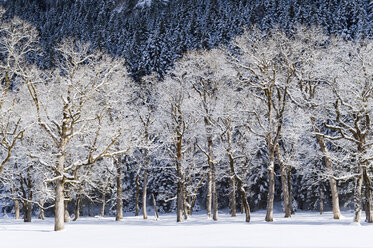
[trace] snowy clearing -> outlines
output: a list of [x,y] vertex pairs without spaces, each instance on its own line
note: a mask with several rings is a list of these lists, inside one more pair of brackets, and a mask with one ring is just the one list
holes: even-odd
[[175,223],[176,216],[172,214],[161,216],[157,222],[152,215],[148,220],[144,220],[140,217],[125,217],[121,222],[115,222],[113,217],[102,218],[84,217],[75,222],[71,222],[66,225],[64,231],[58,232],[53,232],[53,218],[48,218],[44,221],[35,219],[32,223],[25,223],[21,220],[16,220],[9,218],[0,218],[0,238],[2,246],[7,248],[18,247],[38,248],[49,247],[59,248],[60,247],[78,248],[89,247],[110,247],[114,245],[118,247],[246,247],[362,247],[373,247],[372,235],[373,231],[373,226],[364,222],[360,225],[352,224],[353,212],[343,212],[342,220],[332,220],[332,213],[328,212],[321,216],[315,212],[298,212],[289,219],[282,218],[283,213],[275,213],[275,221],[267,224],[264,220],[265,211],[257,211],[252,214],[252,223],[245,223],[243,214],[233,218],[226,213],[220,213],[218,223],[206,218],[205,214],[199,213],[194,215],[187,221],[183,223]]

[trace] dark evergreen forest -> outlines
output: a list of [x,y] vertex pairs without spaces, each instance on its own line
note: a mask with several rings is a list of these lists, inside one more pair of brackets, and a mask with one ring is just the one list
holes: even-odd
[[154,70],[161,76],[172,66],[174,61],[181,57],[183,53],[189,50],[204,48],[208,49],[228,44],[231,39],[242,32],[244,27],[255,25],[264,30],[268,30],[275,26],[279,26],[290,34],[296,25],[320,25],[328,34],[337,34],[347,39],[351,39],[361,36],[373,38],[373,2],[369,0],[265,0],[177,0],[170,1],[153,0],[151,5],[139,6],[135,0],[3,0],[2,5],[6,8],[8,17],[16,15],[36,26],[40,32],[43,57],[37,60],[41,67],[48,68],[54,65],[55,53],[54,46],[65,37],[74,37],[82,41],[90,41],[94,48],[101,48],[114,56],[124,56],[128,64],[128,68],[136,80]]

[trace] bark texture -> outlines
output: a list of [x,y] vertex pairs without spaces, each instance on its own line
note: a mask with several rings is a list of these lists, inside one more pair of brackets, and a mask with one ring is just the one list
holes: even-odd
[[115,162],[117,171],[116,180],[116,194],[117,192],[116,201],[116,216],[115,220],[118,221],[122,219],[123,219],[123,205],[122,186],[122,171],[119,159],[117,158],[115,158]]
[[[209,167],[208,184],[208,192],[207,196],[208,200],[207,202],[208,206],[208,215],[210,218],[211,214],[211,207],[212,209],[213,220],[217,221],[218,219],[218,203],[216,185],[216,173],[215,164],[213,160],[213,150],[212,129],[211,122],[208,117],[204,118],[206,132],[207,134],[207,144],[208,150],[206,155],[207,157]],[[206,106],[205,109],[207,116],[208,114],[208,110]]]
[[148,176],[148,172],[147,168],[144,169],[143,186],[142,203],[143,220],[148,218],[147,213],[147,186]]
[[69,222],[70,218],[70,215],[68,209],[68,205],[69,201],[65,199],[64,204],[64,221],[65,223]]
[[[57,176],[55,190],[55,225],[54,230],[56,231],[60,231],[64,229],[64,213],[65,209],[64,202],[65,198],[64,197],[64,179],[63,181],[64,167],[65,159],[66,153],[65,155],[66,140],[62,141],[60,149],[61,149],[62,153],[58,155],[57,172]],[[65,132],[67,132],[65,127],[64,127]]]
[[286,167],[284,163],[279,145],[277,145],[276,148],[276,152],[278,161],[280,166],[281,175],[281,179],[283,198],[283,202],[285,213],[285,218],[291,217],[291,207],[289,199],[288,184],[287,186],[288,181],[287,178]]
[[102,198],[101,213],[101,217],[104,217],[105,215],[106,199],[106,192],[103,192],[102,194]]
[[76,221],[80,216],[80,209],[81,201],[81,197],[82,196],[78,195],[75,203],[75,216],[73,220],[74,221]]
[[366,217],[366,222],[371,223],[373,223],[372,203],[372,195],[371,184],[371,180],[368,174],[367,169],[365,166],[363,169],[363,179],[365,186],[365,197],[366,205],[365,209]]
[[319,187],[319,211],[321,216],[324,212],[324,195],[323,191],[321,187]]
[[139,214],[139,207],[140,191],[140,181],[139,183],[140,175],[140,170],[142,169],[139,169],[136,175],[135,180],[136,189],[135,198],[135,216],[138,216]]
[[20,219],[20,207],[19,202],[18,200],[14,200],[14,205],[15,215],[15,219]]
[[232,217],[236,217],[236,184],[235,176],[233,175],[231,175],[230,180],[230,188],[231,186],[230,195],[230,213]]
[[177,214],[177,222],[183,222],[184,202],[185,202],[184,195],[184,176],[182,168],[182,160],[181,162],[182,156],[182,150],[181,152],[182,146],[182,137],[179,137],[177,143],[176,150],[177,148],[177,156],[176,167],[178,179],[177,186],[177,204],[176,208]]
[[45,218],[44,207],[44,203],[45,202],[41,201],[38,203],[40,204],[39,209],[40,207],[39,218],[40,219],[44,220]]
[[340,212],[339,201],[338,190],[336,181],[333,176],[333,170],[331,160],[326,146],[322,136],[320,135],[316,135],[317,141],[319,145],[321,151],[323,155],[324,163],[329,175],[329,183],[331,191],[332,202],[333,216],[334,219],[340,219]]
[[[246,191],[244,188],[244,183],[242,179],[238,176],[235,170],[235,163],[234,158],[232,152],[231,137],[231,133],[228,129],[227,135],[227,139],[228,145],[227,154],[229,159],[229,163],[231,175],[231,182],[235,183],[237,180],[237,187],[239,194],[241,198],[241,208],[242,212],[245,212],[245,220],[246,222],[250,222],[250,208],[247,199]],[[232,211],[231,214],[232,216],[236,216],[236,207],[235,194],[235,190],[233,190],[234,194],[234,195],[231,193],[231,197],[234,197],[234,201],[232,201],[231,206]],[[231,186],[233,189],[235,186],[233,183]]]
[[157,221],[159,219],[159,215],[158,212],[155,198],[154,194],[152,194],[153,204],[155,215]]
[[56,181],[55,194],[55,225],[54,230],[56,231],[60,231],[64,229],[64,192],[63,194],[64,186],[62,180],[58,180]]
[[207,174],[207,188],[206,205],[206,210],[208,218],[211,218],[212,208],[212,174],[210,168]]
[[272,144],[270,147],[269,145],[269,153],[268,170],[269,184],[267,201],[266,214],[265,221],[270,222],[274,221],[273,220],[273,212],[274,196],[275,184],[274,165],[274,159],[275,161],[274,152],[274,148]]
[[355,183],[354,198],[354,222],[360,223],[361,217],[361,213],[362,201],[361,203],[362,195],[362,189],[363,177],[362,175],[357,178]]

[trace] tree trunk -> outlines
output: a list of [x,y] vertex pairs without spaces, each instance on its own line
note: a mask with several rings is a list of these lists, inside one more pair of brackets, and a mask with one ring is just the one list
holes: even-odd
[[241,198],[241,213],[245,212],[245,220],[246,222],[250,222],[250,208],[247,199],[246,192],[244,188],[244,184],[240,177],[236,174],[233,154],[231,152],[232,147],[231,146],[231,139],[230,132],[228,132],[228,140],[229,146],[227,150],[227,154],[229,159],[230,170],[231,174],[231,181],[232,185],[231,186],[234,193],[235,194],[230,196],[234,198],[232,201],[231,209],[232,209],[231,215],[233,212],[235,217],[236,215],[236,210],[235,191],[235,181],[237,181],[237,188]]
[[28,201],[23,201],[22,206],[23,204],[23,216],[24,222],[31,222],[32,208],[32,203],[26,202]]
[[27,205],[26,201],[22,200],[23,215],[23,218],[24,222],[27,222],[27,216],[28,212],[27,209]]
[[[316,135],[317,141],[320,147],[321,152],[323,153],[323,157],[325,165],[326,168],[329,174],[329,183],[331,191],[332,200],[333,216],[334,219],[340,219],[340,214],[339,199],[337,185],[336,181],[333,177],[333,170],[331,160],[326,146],[322,136],[320,135]],[[315,128],[314,129],[316,131],[320,131]]]
[[235,177],[234,175],[231,175],[230,180],[230,184],[231,188],[230,193],[230,213],[232,217],[236,217],[236,199],[235,180],[236,182]]
[[362,172],[361,175],[356,179],[354,195],[354,222],[360,223],[361,217],[361,208],[362,194],[361,196],[362,191],[362,187],[363,177]]
[[246,192],[243,186],[243,184],[241,180],[238,180],[238,190],[240,194],[241,198],[241,199],[243,210],[245,213],[245,220],[246,222],[250,222],[250,208],[247,199]]
[[268,168],[269,186],[268,193],[267,201],[266,214],[265,221],[270,222],[274,221],[273,220],[273,212],[274,196],[275,184],[274,165],[274,159],[275,161],[274,154],[274,149],[273,145],[270,145],[268,150],[269,154]]
[[181,156],[180,156],[176,163],[177,163],[177,173],[178,177],[177,188],[177,204],[176,208],[177,214],[177,222],[183,222],[183,214],[185,209],[184,208],[185,199],[183,198],[185,197],[184,190],[184,176],[182,172],[181,163]]
[[207,180],[207,189],[206,206],[206,210],[208,218],[211,218],[212,202],[212,179],[211,168],[209,168]]
[[147,167],[146,165],[144,170],[143,185],[143,190],[142,201],[142,205],[143,219],[147,219],[147,188],[148,172]]
[[[208,206],[210,213],[208,213],[209,217],[211,216],[211,204],[212,206],[213,216],[213,220],[216,221],[218,220],[218,201],[217,197],[216,180],[216,174],[215,165],[213,161],[213,143],[211,134],[212,132],[212,127],[207,117],[204,118],[204,119],[207,136],[208,154],[207,154],[210,171],[211,175],[209,175],[208,180],[210,180],[210,182],[208,185],[208,190],[210,191],[210,184],[211,186],[211,193],[209,192],[208,193]],[[211,194],[211,199],[210,198],[209,193]],[[206,112],[207,114],[207,109]]]
[[69,201],[67,200],[65,200],[64,203],[64,222],[67,223],[69,222],[70,216],[69,212],[68,211],[68,205]]
[[212,127],[210,121],[208,117],[209,113],[208,109],[205,106],[206,115],[204,119],[205,128],[207,136],[207,147],[208,145],[207,157],[209,168],[208,181],[207,202],[207,213],[208,217],[211,217],[211,210],[212,208],[213,216],[213,220],[218,220],[218,205],[216,187],[216,177],[215,166],[213,160],[213,152]]
[[159,215],[158,212],[155,198],[154,194],[152,194],[153,204],[155,215],[157,221],[159,219]]
[[139,169],[136,175],[135,180],[136,187],[135,200],[135,216],[138,216],[139,214],[139,206],[140,190],[140,185],[139,181],[140,175],[140,169]]
[[19,202],[18,200],[14,200],[14,205],[15,215],[15,219],[18,219],[16,220],[20,219],[20,209]]
[[321,216],[324,212],[324,194],[322,189],[320,185],[319,190],[319,210]]
[[104,217],[105,215],[106,198],[106,192],[104,191],[102,196],[102,200],[101,213],[101,217]]
[[79,194],[76,199],[75,206],[75,216],[73,220],[74,221],[76,221],[80,216],[80,209],[81,197]]
[[[55,192],[55,223],[54,230],[56,231],[60,231],[64,229],[64,224],[65,206],[64,201],[65,203],[64,190],[64,180],[63,176],[64,174],[65,152],[65,148],[67,140],[66,140],[62,138],[61,142],[60,153],[58,156],[57,171],[56,176],[58,177],[62,177],[56,180]],[[67,132],[65,125],[63,128],[63,132]],[[64,108],[64,117],[65,115],[65,111],[66,105]]]
[[187,199],[186,186],[184,182],[183,193],[183,202],[184,200],[183,205],[184,206],[183,215],[185,220],[188,219],[188,206]]
[[190,215],[190,217],[193,213],[193,206],[192,208],[193,204],[193,197],[190,195],[187,196],[187,200],[188,208],[187,206],[188,215]]
[[27,205],[26,212],[27,213],[26,216],[25,222],[31,222],[32,220],[32,215],[33,205],[31,201],[30,201],[25,205]]
[[229,147],[227,151],[229,160],[230,170],[230,188],[231,186],[230,195],[230,213],[232,217],[235,217],[236,215],[236,192],[235,187],[236,181],[236,177],[234,165],[234,159],[231,153],[231,147],[230,142],[231,144],[230,137],[230,132],[228,132],[229,137],[228,138]]
[[279,145],[276,145],[276,152],[278,161],[280,166],[281,176],[282,191],[283,195],[283,199],[285,214],[285,218],[291,217],[291,208],[289,198],[288,188],[286,174],[286,170]]
[[54,229],[55,231],[59,231],[64,229],[64,195],[63,190],[64,192],[64,185],[62,179],[58,179],[56,182],[55,195],[55,225]]
[[367,172],[367,170],[365,166],[363,169],[363,179],[365,186],[365,194],[366,206],[365,210],[366,216],[366,222],[371,223],[373,223],[372,203],[372,194],[371,185],[371,181]]
[[45,202],[41,201],[39,202],[40,206],[39,209],[40,207],[39,219],[45,220],[43,219],[45,219],[44,208],[44,203]]
[[212,162],[212,195],[213,213],[213,220],[216,221],[218,220],[218,199],[217,194],[216,181],[216,177],[215,166]]
[[32,188],[31,171],[31,167],[28,167],[27,170],[27,179],[22,177],[21,175],[20,180],[20,187],[23,197],[26,200],[22,200],[23,210],[23,216],[24,222],[31,222],[32,212],[32,206],[33,208],[32,201]]
[[27,188],[27,198],[28,200],[26,204],[27,208],[26,209],[26,217],[25,222],[31,222],[32,218],[32,214],[33,206],[32,201],[33,197],[32,184],[32,179],[31,174],[32,166],[31,166],[27,168],[27,184],[26,182]]
[[184,206],[183,207],[184,201],[184,192],[183,194],[184,188],[183,183],[179,180],[177,184],[177,204],[176,208],[177,212],[177,222],[183,222],[183,218]]
[[232,128],[231,130],[230,119],[228,122],[226,134],[227,134],[227,144],[228,142],[227,154],[229,159],[230,173],[230,189],[231,187],[230,194],[230,213],[232,217],[236,217],[236,187],[236,177],[234,159],[232,152],[232,143],[231,136]]
[[63,107],[63,121],[61,129],[61,137],[60,142],[58,146],[59,150],[59,154],[57,156],[56,172],[55,201],[55,223],[54,230],[59,231],[64,229],[64,223],[66,219],[66,215],[65,211],[67,211],[65,204],[64,187],[65,189],[64,180],[66,153],[66,145],[68,142],[68,135],[69,129],[67,120],[69,119],[69,113],[68,109],[69,107],[66,102]]
[[183,150],[182,152],[183,144],[183,137],[185,130],[185,123],[183,119],[181,107],[182,106],[178,105],[173,108],[173,116],[176,121],[175,136],[176,139],[174,144],[176,149],[176,162],[175,160],[177,179],[177,193],[176,206],[177,222],[183,222],[183,213],[187,218],[187,214],[185,210],[185,179],[184,170],[182,162]]
[[[145,159],[144,169],[143,186],[142,205],[143,219],[147,219],[147,188],[148,174],[148,170],[150,159],[148,155],[148,149],[145,149],[144,157]],[[149,126],[150,115],[149,114],[146,124],[144,121],[145,127],[145,134],[144,138],[145,138],[147,144],[148,144],[149,138],[149,134],[148,130]]]
[[177,202],[176,206],[177,216],[177,222],[183,222],[183,216],[185,199],[183,198],[185,197],[184,190],[184,181],[185,181],[183,172],[182,167],[182,136],[180,131],[179,130],[177,135],[176,150],[176,169],[178,178],[177,185]]
[[292,199],[293,199],[291,187],[291,167],[288,167],[287,174],[288,187],[289,199],[288,198],[289,202],[289,205],[291,210],[291,214],[294,214]]
[[117,198],[116,201],[116,221],[123,219],[123,205],[122,186],[122,172],[120,162],[118,158],[117,159],[116,157],[115,162],[117,168],[116,187]]
[[207,176],[207,173],[205,173],[194,190],[193,195],[191,198],[189,210],[189,214],[192,215],[195,204],[197,197],[198,190],[203,184],[203,183],[205,180]]

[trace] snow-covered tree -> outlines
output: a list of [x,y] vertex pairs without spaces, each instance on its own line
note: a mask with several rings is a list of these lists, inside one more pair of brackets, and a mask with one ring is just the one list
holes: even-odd
[[324,63],[329,72],[329,84],[333,91],[333,99],[325,106],[329,113],[329,119],[324,121],[324,127],[334,132],[331,134],[324,134],[323,136],[332,141],[333,141],[345,151],[344,161],[350,160],[350,177],[355,178],[354,205],[355,214],[354,221],[360,223],[360,218],[362,206],[362,192],[363,184],[365,187],[365,204],[366,220],[373,223],[371,181],[370,177],[369,169],[373,159],[372,147],[373,143],[372,125],[371,120],[373,111],[372,107],[373,95],[373,63],[372,65],[373,43],[369,40],[359,40],[355,42],[347,42],[337,38],[331,39],[331,46],[325,54]]
[[[317,160],[319,156],[323,158],[324,170],[320,170],[316,173],[322,174],[322,178],[329,181],[332,201],[333,215],[334,219],[340,219],[339,197],[338,193],[337,182],[334,177],[335,173],[335,166],[329,153],[328,143],[320,133],[323,128],[321,124],[327,118],[328,112],[325,111],[324,104],[330,101],[333,97],[332,90],[327,84],[328,76],[326,73],[323,57],[335,56],[334,54],[327,55],[324,53],[334,45],[328,43],[329,37],[319,28],[314,27],[309,28],[302,26],[298,26],[294,35],[296,43],[303,48],[302,53],[301,70],[297,71],[298,87],[291,92],[294,112],[304,112],[295,116],[302,116],[303,124],[306,125],[301,132],[304,138],[299,140],[298,147],[298,154],[309,154],[308,158],[303,160],[311,159],[312,162],[313,158]],[[318,146],[320,152],[316,152],[311,155],[307,148],[310,144],[305,141],[312,142],[310,134],[311,130],[316,139]],[[306,167],[305,174],[312,173]],[[305,118],[309,118],[308,122]],[[304,167],[301,167],[301,172]],[[301,160],[299,156],[297,159]],[[305,146],[303,150],[302,146]]]
[[223,53],[217,49],[208,51],[195,51],[185,54],[182,59],[177,62],[175,71],[181,75],[178,79],[184,84],[186,89],[191,87],[195,92],[191,94],[198,96],[195,100],[198,107],[196,110],[196,116],[204,127],[204,131],[196,143],[205,156],[209,167],[207,174],[207,202],[206,206],[208,216],[211,217],[211,206],[214,220],[218,220],[218,204],[217,189],[216,185],[217,181],[217,173],[216,169],[219,153],[214,152],[214,147],[217,147],[216,142],[219,137],[219,129],[215,126],[218,119],[222,114],[222,110],[218,104],[220,95],[222,95],[229,83],[229,78],[234,71],[226,61]]
[[159,122],[160,121],[159,125],[162,129],[161,141],[165,146],[170,156],[171,162],[175,164],[177,188],[176,204],[177,222],[183,222],[183,216],[187,218],[187,210],[185,182],[186,178],[185,172],[187,164],[185,153],[191,150],[196,133],[195,130],[197,125],[196,114],[196,96],[191,85],[187,83],[184,79],[186,75],[182,68],[177,69],[162,82],[158,82],[157,87],[157,91],[160,97],[160,102],[157,114]]
[[[232,62],[235,66],[239,75],[238,78],[250,93],[250,98],[255,98],[248,107],[251,116],[248,125],[251,131],[263,139],[266,143],[268,155],[268,165],[269,189],[267,201],[267,208],[266,221],[273,221],[273,206],[275,191],[275,178],[274,174],[275,164],[275,152],[281,137],[286,116],[286,112],[290,101],[289,93],[291,88],[295,87],[298,81],[296,73],[299,69],[299,63],[302,58],[301,55],[302,47],[298,46],[294,46],[294,41],[279,29],[274,29],[269,33],[261,32],[255,28],[252,30],[246,30],[244,34],[236,39],[234,43],[240,50],[237,54],[232,54]],[[289,204],[285,202],[285,212],[286,217],[290,217]],[[283,185],[283,195],[288,194],[286,185]],[[290,199],[287,196],[283,198]]]
[[98,51],[91,53],[88,45],[70,39],[60,43],[59,50],[62,57],[61,68],[41,75],[37,81],[30,80],[27,85],[35,110],[36,122],[40,127],[39,135],[49,137],[51,144],[50,150],[38,151],[33,155],[38,156],[40,160],[54,171],[54,177],[47,181],[55,183],[55,231],[64,229],[64,193],[65,185],[69,183],[79,183],[79,168],[91,166],[101,158],[117,156],[127,152],[129,147],[128,141],[122,137],[126,131],[128,115],[122,113],[123,110],[119,104],[121,99],[117,94],[124,86],[127,80],[123,64],[108,57]]
[[158,102],[156,95],[157,94],[155,85],[158,81],[157,75],[153,74],[143,78],[140,82],[133,83],[131,88],[132,96],[130,101],[132,106],[132,109],[135,114],[135,120],[137,128],[138,136],[136,145],[136,149],[139,149],[141,156],[137,156],[138,166],[135,178],[136,188],[136,198],[135,215],[138,215],[139,209],[140,181],[140,175],[142,172],[142,208],[143,218],[147,220],[147,202],[148,174],[151,169],[151,158],[157,155],[159,145],[156,141],[158,137],[154,129],[156,116],[155,115]]
[[[30,24],[16,17],[6,21],[2,21],[0,27],[0,53],[2,57],[0,64],[0,79],[2,83],[0,89],[0,139],[2,140],[0,148],[1,149],[0,162],[0,175],[12,155],[12,151],[16,146],[17,142],[22,138],[25,130],[22,121],[22,114],[14,111],[17,103],[17,98],[16,93],[18,85],[25,82],[29,76],[27,69],[27,56],[37,51],[38,34],[35,28]],[[4,9],[0,7],[0,16],[3,18]]]

